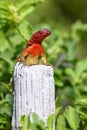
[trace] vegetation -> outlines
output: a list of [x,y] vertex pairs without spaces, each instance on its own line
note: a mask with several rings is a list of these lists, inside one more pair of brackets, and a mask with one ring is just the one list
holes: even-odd
[[[15,64],[20,53],[26,45],[26,43],[33,32],[34,31],[38,29],[43,28],[44,26],[50,29],[52,33],[50,37],[46,39],[43,45],[46,51],[47,55],[48,62],[54,65],[55,66],[54,73],[55,82],[56,96],[56,101],[55,99],[56,106],[56,110],[54,114],[50,115],[47,122],[47,128],[45,125],[43,121],[42,122],[34,112],[33,117],[33,122],[30,121],[30,117],[28,116],[23,116],[21,119],[22,126],[21,126],[20,130],[29,130],[30,127],[33,130],[52,130],[54,119],[56,126],[56,130],[86,130],[87,128],[87,57],[82,56],[82,49],[80,50],[79,51],[78,46],[82,47],[82,45],[86,46],[87,40],[87,24],[84,24],[79,21],[71,25],[70,29],[68,30],[56,29],[58,28],[48,25],[44,24],[40,24],[33,29],[32,25],[26,20],[26,16],[30,14],[35,8],[38,3],[41,2],[45,2],[42,0],[33,0],[29,2],[30,1],[24,0],[15,3],[15,5],[11,2],[8,6],[8,3],[2,0],[0,2],[0,38],[1,36],[0,43],[0,78],[0,130],[11,130],[11,119],[12,115],[13,97],[13,87],[10,82],[12,78]],[[85,52],[85,47],[84,50]]]

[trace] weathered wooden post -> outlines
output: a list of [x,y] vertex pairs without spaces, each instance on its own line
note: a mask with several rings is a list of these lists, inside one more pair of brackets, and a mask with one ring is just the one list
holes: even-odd
[[40,65],[26,66],[21,63],[18,62],[15,67],[14,74],[14,106],[13,110],[12,125],[12,130],[18,130],[18,128],[20,125],[20,117],[23,115],[29,115],[30,112],[34,112],[38,114],[38,115],[42,120],[46,122],[47,119],[49,115],[53,113],[55,110],[54,95],[55,97],[54,85],[53,72],[53,68],[50,66]]

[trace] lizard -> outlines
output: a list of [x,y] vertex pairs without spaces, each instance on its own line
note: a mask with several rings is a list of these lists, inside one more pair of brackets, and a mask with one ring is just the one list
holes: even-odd
[[42,60],[46,66],[47,65],[48,65],[46,57],[44,50],[42,46],[42,41],[47,37],[52,34],[51,33],[47,28],[43,28],[45,29],[42,29],[38,31],[37,31],[33,34],[28,42],[26,47],[21,53],[18,59],[18,62],[21,62],[26,65],[35,65],[39,64],[39,57],[41,54]]

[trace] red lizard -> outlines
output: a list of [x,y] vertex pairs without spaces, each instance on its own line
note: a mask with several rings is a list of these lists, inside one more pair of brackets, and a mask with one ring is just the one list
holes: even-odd
[[20,55],[19,59],[17,60],[20,62],[22,62],[26,65],[32,65],[39,64],[39,57],[41,54],[42,58],[42,61],[45,62],[43,63],[47,65],[48,64],[46,58],[46,56],[44,50],[42,46],[42,42],[45,38],[51,34],[51,32],[47,29],[46,28],[41,30],[40,30],[34,33],[31,38],[28,42],[27,46],[26,47],[22,52]]

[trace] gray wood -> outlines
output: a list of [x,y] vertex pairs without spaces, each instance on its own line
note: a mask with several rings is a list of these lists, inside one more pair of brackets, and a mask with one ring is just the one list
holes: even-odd
[[53,69],[51,66],[40,65],[26,66],[21,63],[17,63],[14,70],[14,105],[13,109],[12,124],[12,130],[18,130],[18,128],[20,125],[20,119],[21,115],[28,115],[33,112],[36,112],[42,120],[46,122],[47,119],[49,115],[53,113],[55,110],[55,104],[54,100],[55,96],[54,86]]

